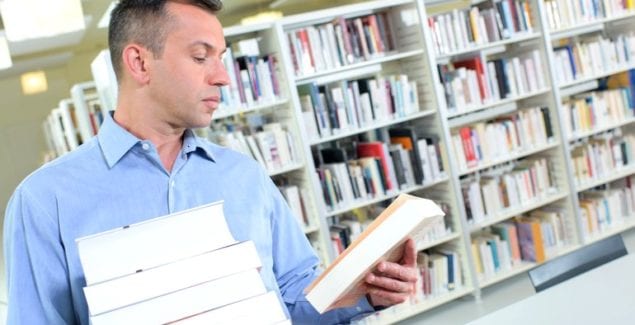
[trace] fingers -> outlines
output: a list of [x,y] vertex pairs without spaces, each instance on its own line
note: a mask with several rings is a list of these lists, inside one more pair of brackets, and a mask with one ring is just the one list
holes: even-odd
[[393,278],[381,276],[378,276],[372,273],[370,273],[366,278],[366,282],[371,285],[370,287],[374,289],[396,293],[404,293],[408,295],[412,293],[413,287],[412,282],[402,281]]
[[405,266],[414,267],[416,266],[416,260],[417,254],[415,242],[412,238],[408,238],[404,245],[404,252],[401,264]]
[[397,304],[403,303],[409,298],[409,294],[393,292],[388,291],[384,290],[378,288],[370,287],[368,292],[371,299],[371,303],[376,306],[391,306]]
[[417,271],[414,265],[410,266],[394,263],[383,261],[378,264],[376,269],[379,275],[407,282],[413,282],[413,283],[417,281]]

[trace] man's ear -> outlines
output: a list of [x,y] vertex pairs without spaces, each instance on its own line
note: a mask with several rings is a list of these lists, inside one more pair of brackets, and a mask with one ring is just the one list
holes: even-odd
[[122,56],[123,69],[128,72],[131,78],[136,81],[140,85],[146,84],[150,81],[148,70],[148,59],[152,54],[145,47],[133,43],[128,45],[123,49]]

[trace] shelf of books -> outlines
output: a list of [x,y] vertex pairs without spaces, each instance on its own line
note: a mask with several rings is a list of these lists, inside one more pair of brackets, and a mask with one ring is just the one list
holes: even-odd
[[282,66],[281,47],[272,23],[252,26],[240,26],[225,28],[227,50],[223,59],[230,78],[230,84],[221,89],[221,104],[207,133],[208,137],[212,141],[232,148],[254,158],[267,170],[288,203],[318,254],[323,261],[328,259],[328,244],[321,230],[324,226],[318,212],[310,178],[312,171],[301,141],[300,130],[290,95],[290,82]]
[[[421,3],[410,1],[373,1],[287,18],[280,23],[280,35],[284,37],[288,62],[294,62],[288,68],[288,78],[295,81],[296,103],[308,151],[315,166],[314,183],[332,244],[333,257],[342,252],[383,208],[400,193],[409,193],[435,200],[447,212],[443,222],[432,227],[417,240],[422,281],[429,287],[424,300],[429,307],[471,292],[472,285],[468,277],[463,276],[467,269],[461,226],[448,168],[446,143],[438,112],[431,75],[434,71],[426,64],[424,39],[420,22]],[[438,273],[437,281],[429,276]]]
[[[635,4],[628,2],[604,3],[597,7],[587,7],[592,3],[560,0],[542,2],[550,32],[545,37],[552,48],[554,83],[560,86],[554,92],[558,96],[561,123],[566,141],[563,148],[568,151],[567,160],[571,190],[578,195],[571,197],[576,210],[577,225],[581,243],[587,244],[631,227],[628,206],[631,202],[628,189],[624,183],[635,171],[632,153],[635,131],[632,126],[635,107],[633,96],[634,41],[635,37],[631,27],[635,19]],[[610,182],[623,184],[619,189],[611,188]],[[610,206],[616,202],[625,204],[618,208]],[[597,207],[602,203],[602,211]]]
[[580,221],[582,225],[582,234],[585,244],[591,243],[614,234],[630,229],[635,225],[635,191],[633,187],[634,176],[630,175],[605,184],[604,186],[591,189],[579,193],[579,199]]
[[50,160],[74,149],[94,136],[97,132],[102,119],[101,106],[97,93],[95,83],[91,81],[73,85],[70,92],[71,97],[60,101],[57,108],[52,111],[43,126],[45,138],[49,149],[46,156],[45,161]]
[[631,1],[620,1],[616,2],[606,1],[599,2],[584,0],[586,1],[568,0],[544,0],[543,3],[547,26],[553,39],[567,38],[602,29],[604,25],[635,17],[635,4]]
[[[555,256],[556,248],[577,244],[576,222],[573,207],[568,197],[571,192],[567,184],[566,159],[557,113],[558,103],[550,95],[553,89],[547,58],[547,48],[540,34],[542,23],[537,17],[539,8],[536,3],[528,1],[482,1],[443,10],[447,6],[435,5],[428,6],[431,43],[437,54],[438,79],[441,86],[439,99],[450,140],[450,153],[451,169],[456,175],[466,234],[473,281],[477,284],[475,294],[479,295],[482,288],[526,271],[538,263]],[[445,55],[459,49],[459,54]]]

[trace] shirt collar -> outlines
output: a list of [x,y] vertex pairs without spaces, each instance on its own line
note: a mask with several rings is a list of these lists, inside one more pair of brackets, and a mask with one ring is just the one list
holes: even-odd
[[[141,140],[126,130],[114,121],[112,114],[115,112],[111,112],[105,115],[97,137],[103,154],[108,165],[111,168],[134,146],[141,141]],[[201,149],[204,156],[215,162],[211,144],[203,140],[196,136],[192,130],[189,129],[185,131],[183,145],[183,153],[188,154],[197,151],[197,149]]]
[[136,144],[140,141],[140,140],[115,122],[111,114],[115,112],[109,112],[108,114],[104,114],[104,119],[98,133],[98,139],[103,154],[109,167],[111,168]]
[[215,157],[213,153],[211,144],[207,141],[195,135],[192,129],[187,129],[184,134],[183,147],[183,153],[188,154],[194,152],[198,149],[201,150],[204,156],[213,161],[216,161]]

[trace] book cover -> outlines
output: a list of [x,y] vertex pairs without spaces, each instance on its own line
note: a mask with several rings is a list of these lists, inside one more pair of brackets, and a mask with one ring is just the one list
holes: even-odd
[[171,323],[175,325],[204,325],[211,324],[220,325],[224,324],[229,325],[273,324],[277,324],[288,319],[275,292],[271,291],[268,293],[250,298],[225,306],[208,311]]
[[236,243],[224,217],[222,201],[217,202],[145,221],[77,239],[78,250],[87,285],[96,283],[126,275],[167,263],[186,256],[193,256]]
[[90,318],[92,325],[129,324],[164,324],[248,298],[263,294],[267,292],[258,270],[252,269],[248,271],[238,273],[225,277],[187,288],[165,295],[111,311]]
[[137,273],[85,287],[84,292],[91,315],[96,315],[186,288],[229,275],[262,266],[254,242],[246,241],[237,244],[171,263]]

